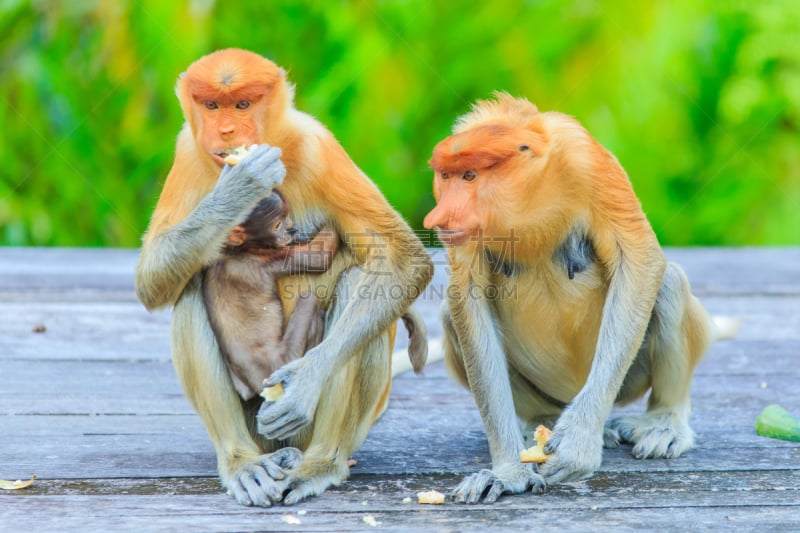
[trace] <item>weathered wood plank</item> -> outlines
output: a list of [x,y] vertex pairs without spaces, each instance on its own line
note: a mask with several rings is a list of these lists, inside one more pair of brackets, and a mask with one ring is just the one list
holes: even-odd
[[[35,488],[19,493],[0,493],[0,529],[75,530],[366,530],[362,517],[369,513],[383,523],[381,529],[411,530],[532,529],[581,529],[613,526],[616,530],[714,528],[789,528],[800,523],[800,444],[757,437],[753,428],[757,415],[767,403],[781,403],[795,413],[800,407],[800,249],[670,249],[667,256],[682,263],[704,303],[713,313],[741,317],[744,324],[734,339],[717,343],[698,367],[693,386],[693,425],[698,435],[698,447],[677,460],[640,461],[631,458],[629,445],[606,451],[599,474],[587,482],[554,486],[547,495],[504,498],[495,505],[426,507],[402,504],[402,498],[424,488],[451,489],[464,475],[489,466],[489,454],[482,423],[470,395],[447,378],[441,363],[430,366],[423,377],[407,375],[396,378],[387,413],[378,421],[355,458],[352,478],[340,487],[295,508],[246,509],[222,493],[215,475],[215,454],[201,422],[182,395],[169,356],[170,311],[148,314],[133,294],[133,272],[138,255],[136,250],[0,249],[0,479],[40,475]],[[446,283],[445,262],[439,253],[433,286],[417,304],[435,337],[442,333],[437,314]],[[280,517],[305,508],[301,525],[286,524]],[[643,401],[616,412],[640,412]],[[45,324],[46,333],[32,333],[36,324]]]
[[[2,247],[0,251],[0,295],[31,299],[75,292],[107,300],[118,298],[123,293],[127,293],[126,299],[133,298],[133,278],[139,250],[125,249],[28,248]],[[665,248],[668,258],[679,263],[686,271],[697,292],[701,294],[733,293],[738,294],[800,294],[800,283],[797,266],[800,262],[800,247],[743,247],[739,248]],[[430,249],[438,270],[444,271],[447,261],[442,249]]]
[[[362,521],[367,514],[381,522],[381,529],[424,530],[469,530],[479,527],[512,530],[536,528],[562,530],[580,526],[664,527],[695,530],[704,526],[740,527],[800,524],[800,508],[797,488],[800,478],[798,472],[773,474],[738,472],[721,474],[664,475],[654,484],[651,477],[635,474],[601,474],[587,482],[552,487],[544,497],[531,495],[502,499],[492,506],[460,506],[448,502],[442,506],[422,506],[414,502],[404,505],[403,498],[414,498],[417,491],[437,487],[443,490],[456,484],[459,478],[416,476],[389,477],[355,476],[344,486],[292,508],[248,509],[237,506],[231,499],[221,494],[215,479],[174,480],[166,479],[143,482],[135,480],[112,480],[41,483],[25,493],[7,497],[0,512],[3,524],[25,528],[31,516],[36,516],[36,529],[62,531],[85,530],[87,522],[100,529],[161,531],[186,528],[188,524],[202,524],[202,530],[304,530],[316,531],[349,530],[361,531],[373,529]],[[53,513],[40,518],[42,508],[57,510]],[[697,496],[686,506],[687,490]],[[299,520],[299,524],[286,523],[286,515]],[[685,510],[678,515],[670,510],[680,507]]]
[[[215,463],[213,449],[198,418],[191,415],[146,416],[6,417],[3,421],[5,436],[0,451],[0,474],[16,478],[35,473],[46,479],[125,477],[204,476],[215,474]],[[488,448],[479,417],[473,412],[426,419],[422,425],[419,419],[410,422],[395,408],[376,424],[362,447],[353,456],[359,461],[352,472],[390,475],[406,473],[466,473],[489,466]],[[751,422],[732,422],[722,419],[714,427],[698,426],[698,447],[680,458],[672,460],[635,460],[630,455],[630,445],[605,451],[602,471],[621,472],[715,471],[800,470],[800,444],[756,436]],[[402,439],[398,438],[398,428],[405,428]],[[3,468],[14,468],[11,472],[3,473]]]
[[[26,360],[9,360],[0,366],[4,375],[15,376],[0,388],[0,414],[187,414],[192,412],[182,394],[171,361],[49,361],[36,364]],[[781,365],[757,365],[758,360],[763,360],[763,352],[755,356],[739,356],[734,360],[726,354],[712,354],[713,360],[703,361],[693,382],[693,395],[695,408],[715,411],[734,408],[760,411],[767,403],[784,402],[790,405],[800,403],[800,365],[796,354],[786,354]],[[395,378],[392,403],[407,409],[410,415],[425,420],[433,414],[444,415],[437,406],[452,408],[453,403],[475,410],[468,393],[448,377],[441,362],[427,367],[423,377],[410,374]],[[718,367],[717,359],[729,362],[727,366]],[[449,396],[455,396],[456,402],[449,401]],[[43,394],[42,386],[47,387],[47,394]]]
[[[172,316],[168,310],[148,314],[138,302],[107,302],[87,301],[81,298],[66,302],[0,302],[0,353],[8,358],[100,360],[118,359],[127,360],[168,360],[170,356],[169,331]],[[780,343],[786,354],[793,345],[800,344],[800,295],[770,297],[766,296],[706,297],[703,302],[713,314],[732,316],[741,319],[742,325],[734,340],[719,342],[719,349],[741,352],[752,341],[767,342],[774,348],[778,341],[790,340],[795,342],[788,344]],[[442,335],[438,317],[440,300],[423,298],[415,304],[425,318],[432,338]],[[406,335],[400,334],[398,338],[398,349],[407,346]],[[41,324],[47,328],[43,333],[33,332],[34,327]],[[762,351],[762,346],[752,346],[754,351]]]

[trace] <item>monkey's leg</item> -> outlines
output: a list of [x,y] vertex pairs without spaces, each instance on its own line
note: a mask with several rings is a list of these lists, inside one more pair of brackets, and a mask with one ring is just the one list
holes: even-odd
[[[395,323],[362,344],[355,353],[341,355],[339,365],[325,375],[319,386],[319,395],[310,421],[285,441],[304,450],[302,462],[288,474],[289,490],[283,500],[284,504],[294,504],[310,496],[320,494],[330,486],[338,484],[349,475],[347,460],[364,440],[368,430],[386,406],[390,385],[390,362]],[[326,314],[325,329],[326,335],[333,329],[342,329],[350,319],[345,312],[350,310],[353,291],[359,282],[360,270],[356,268],[343,272],[339,278],[332,304]],[[257,419],[259,432],[264,434],[264,410],[269,407],[262,406]],[[305,388],[293,389],[290,381],[286,394],[304,394]],[[301,359],[304,364],[313,365],[315,361],[313,353]]]
[[243,412],[242,404],[232,384],[212,331],[203,305],[200,284],[200,276],[194,276],[175,305],[172,317],[172,351],[174,365],[186,396],[202,419],[216,450],[219,473],[223,484],[240,504],[266,506],[280,500],[288,478],[284,470],[292,467],[300,461],[300,451],[293,449],[285,449],[273,454],[264,454],[251,436]]
[[[644,378],[649,378],[652,389],[648,402],[647,411],[643,415],[624,416],[612,420],[609,425],[620,434],[621,439],[634,444],[632,454],[637,458],[675,458],[694,446],[694,434],[689,425],[690,407],[690,386],[694,368],[706,351],[711,338],[711,323],[708,314],[696,298],[691,294],[689,283],[680,267],[671,263],[667,267],[657,298],[645,343],[627,377],[625,382],[632,384],[632,388],[639,388]],[[637,392],[623,388],[623,393]]]
[[302,357],[305,352],[320,341],[314,342],[321,333],[319,306],[316,296],[308,291],[299,295],[294,309],[287,324],[281,344],[281,365],[293,360]]
[[[290,490],[283,500],[285,504],[294,504],[310,496],[318,495],[331,486],[337,485],[349,476],[348,460],[366,438],[368,430],[385,408],[390,390],[390,359],[393,342],[393,331],[387,330],[366,344],[361,352],[352,357],[326,380],[315,414],[310,437],[307,443],[296,443],[304,448],[303,459],[299,466],[289,473],[291,479]],[[344,306],[340,298],[339,305],[334,304],[328,311],[325,330],[329,331],[333,323],[340,319],[347,320],[339,314]],[[348,290],[344,285],[353,281],[353,277],[343,276],[337,286],[337,293]]]

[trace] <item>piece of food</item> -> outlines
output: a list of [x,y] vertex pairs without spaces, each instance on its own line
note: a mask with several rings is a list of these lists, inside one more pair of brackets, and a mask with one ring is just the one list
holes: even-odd
[[382,522],[378,521],[371,515],[366,515],[362,517],[362,521],[367,525],[368,525],[372,527],[378,527],[382,525]]
[[767,406],[758,417],[756,423],[756,431],[758,435],[771,438],[791,441],[800,442],[800,418],[794,416],[777,404],[773,404]]
[[270,402],[274,402],[281,398],[284,394],[284,389],[281,381],[279,383],[271,387],[266,388],[262,390],[261,395],[266,401]]
[[548,461],[549,455],[544,453],[544,448],[552,433],[552,431],[543,425],[538,425],[534,433],[534,440],[538,444],[520,452],[520,460],[524,463],[542,463]]
[[444,504],[445,499],[445,495],[435,490],[430,490],[417,493],[418,503],[423,504],[430,504],[439,505]]
[[9,490],[15,490],[24,489],[30,487],[34,482],[37,476],[34,474],[29,481],[24,481],[18,480],[14,481],[0,480],[0,489]]
[[257,145],[254,144],[249,146],[241,146],[234,149],[222,160],[229,165],[234,166],[247,156]]

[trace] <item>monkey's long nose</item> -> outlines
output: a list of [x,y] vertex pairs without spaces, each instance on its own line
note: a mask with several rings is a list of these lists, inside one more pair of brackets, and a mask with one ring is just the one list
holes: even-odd
[[426,229],[432,229],[438,227],[446,230],[447,216],[446,211],[440,203],[429,212],[424,219],[423,224]]

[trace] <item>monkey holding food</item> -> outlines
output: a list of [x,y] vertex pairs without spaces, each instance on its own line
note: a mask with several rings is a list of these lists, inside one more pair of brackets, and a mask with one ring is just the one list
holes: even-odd
[[[424,290],[433,275],[433,264],[419,238],[351,159],[330,131],[314,118],[294,107],[295,88],[282,68],[262,56],[237,48],[217,51],[195,61],[179,78],[175,90],[186,121],[177,139],[174,163],[165,181],[143,242],[136,274],[136,294],[149,310],[172,306],[172,360],[186,397],[201,417],[216,450],[219,475],[225,488],[242,505],[294,504],[342,482],[349,474],[348,459],[363,442],[371,426],[387,407],[393,367],[392,356],[398,317],[410,317],[421,341],[408,346],[426,351],[424,324],[409,306]],[[267,387],[282,383],[286,393],[274,402],[243,402],[232,383],[209,321],[203,298],[204,270],[218,259],[220,249],[232,231],[274,187],[279,187],[291,206],[293,222],[302,233],[312,235],[327,227],[334,227],[341,243],[330,268],[323,273],[286,276],[278,280],[281,298],[290,314],[302,287],[319,296],[326,323],[322,341],[299,358],[281,366],[268,379]],[[223,162],[237,147],[259,145],[235,167]],[[424,360],[427,354],[419,350],[415,355]]]
[[[457,119],[452,135],[435,146],[430,164],[434,171],[434,195],[438,203],[423,221],[426,228],[435,228],[448,251],[451,267],[450,284],[442,311],[446,367],[473,394],[486,429],[493,466],[465,478],[452,494],[458,503],[494,502],[502,493],[542,492],[547,484],[589,477],[601,464],[603,446],[612,447],[623,441],[633,443],[632,454],[638,458],[676,458],[694,445],[694,434],[689,426],[691,374],[712,340],[732,332],[714,322],[691,292],[687,278],[679,266],[668,262],[622,167],[576,120],[556,112],[541,112],[530,102],[501,93],[494,100],[477,102],[468,114]],[[528,422],[559,416],[544,450],[549,460],[538,469],[520,462],[519,453],[525,447],[518,417]],[[627,403],[643,396],[650,389],[646,413],[619,417],[606,424],[614,403]]]
[[304,243],[295,243],[286,199],[277,189],[260,201],[245,221],[233,229],[222,249],[221,257],[205,271],[203,287],[203,298],[210,322],[235,388],[243,400],[249,400],[261,391],[263,381],[282,365],[301,356],[321,341],[324,327],[317,299],[311,292],[302,292],[284,330],[284,309],[278,294],[277,279],[285,275],[326,272],[339,246],[338,234],[330,228],[323,229],[311,240]]
[[[261,391],[264,380],[284,364],[299,358],[321,341],[325,328],[317,297],[305,290],[297,295],[297,302],[284,331],[283,323],[284,311],[282,302],[278,295],[278,278],[296,274],[323,273],[329,269],[340,243],[337,233],[331,228],[324,228],[312,239],[301,242],[291,222],[288,202],[277,188],[270,195],[261,200],[243,223],[233,229],[222,249],[221,257],[207,269],[204,276],[203,297],[208,317],[235,388],[244,401],[249,400]],[[414,372],[420,372],[425,363],[425,332],[421,318],[410,309],[401,317],[409,332],[410,342],[414,347],[407,352]],[[274,399],[266,393],[265,398]]]

